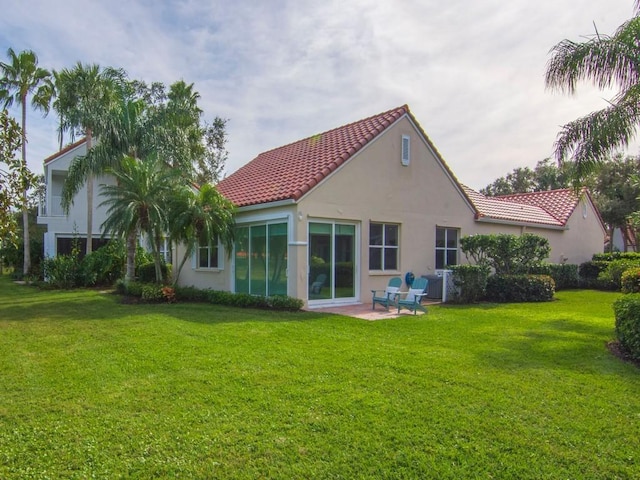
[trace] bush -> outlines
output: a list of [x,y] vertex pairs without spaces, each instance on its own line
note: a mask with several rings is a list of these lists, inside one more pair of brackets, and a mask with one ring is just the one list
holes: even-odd
[[142,300],[149,302],[157,302],[162,301],[164,297],[161,286],[156,284],[143,284],[141,291],[141,296]]
[[491,301],[504,303],[509,302],[535,302],[548,301],[552,300],[555,292],[555,284],[553,278],[547,275],[491,275],[487,282],[487,289],[486,298]]
[[96,250],[83,258],[83,267],[86,271],[91,272],[96,276],[95,284],[100,285],[112,285],[119,279],[123,277],[126,261],[126,251],[122,242],[118,240],[110,240],[106,245]]
[[[152,283],[156,282],[155,263],[152,261],[140,265],[137,269],[137,276],[139,281],[145,283]],[[167,265],[161,262],[162,281],[167,281],[170,271]]]
[[615,326],[616,336],[621,345],[630,356],[635,359],[640,361],[640,295],[636,294],[630,294],[616,300],[613,305],[615,317]]
[[42,265],[44,278],[51,287],[63,289],[69,289],[93,285],[96,281],[96,277],[95,273],[88,269],[86,263],[80,259],[80,253],[77,244],[73,247],[71,255],[59,255],[55,257],[45,259]]
[[622,274],[627,270],[631,268],[640,266],[640,261],[627,259],[616,259],[609,262],[607,266],[598,276],[598,281],[601,282],[603,287],[615,290],[621,290],[622,286]]
[[580,286],[578,271],[578,265],[572,264],[556,264],[546,263],[532,268],[530,272],[531,274],[548,275],[554,279],[556,291],[567,289],[576,288]]
[[131,282],[126,284],[122,281],[117,281],[116,290],[120,294],[138,297],[145,301],[156,302],[165,300],[170,303],[177,301],[207,302],[212,304],[246,308],[253,308],[288,311],[298,311],[302,309],[304,303],[301,299],[285,296],[274,296],[268,297],[243,293],[236,293],[207,289],[199,289],[195,287],[186,287],[182,286],[168,287],[153,283]]
[[211,290],[199,289],[195,287],[191,286],[175,286],[176,301],[199,302],[207,302],[209,297],[208,296]]
[[621,288],[623,293],[640,293],[640,267],[633,267],[623,272],[621,280]]
[[600,260],[592,260],[580,264],[578,271],[581,286],[585,288],[599,288],[598,275],[607,268],[608,262]]
[[451,267],[453,274],[453,281],[455,286],[458,287],[453,299],[454,302],[463,303],[474,303],[479,301],[485,296],[487,283],[490,272],[489,267],[480,265],[457,265]]
[[616,260],[627,260],[636,261],[640,262],[640,253],[634,252],[614,252],[612,253],[598,253],[593,255],[592,260],[595,261],[599,261],[610,262]]

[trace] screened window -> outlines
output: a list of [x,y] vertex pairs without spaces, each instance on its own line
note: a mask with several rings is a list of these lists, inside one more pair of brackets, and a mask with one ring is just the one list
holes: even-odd
[[451,265],[458,265],[458,250],[459,230],[454,228],[448,228],[436,227],[435,269],[443,269]]
[[203,269],[210,268],[215,269],[220,268],[219,257],[219,250],[218,245],[216,240],[210,244],[206,246],[198,246],[197,263],[197,267]]
[[369,270],[398,270],[399,266],[399,224],[374,223],[370,223],[369,238]]

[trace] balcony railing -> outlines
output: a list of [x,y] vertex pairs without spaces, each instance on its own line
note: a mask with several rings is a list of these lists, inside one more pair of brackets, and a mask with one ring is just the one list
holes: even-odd
[[62,197],[58,195],[52,195],[50,205],[46,201],[39,204],[39,216],[46,217],[50,216],[55,217],[65,216],[65,214],[61,203]]

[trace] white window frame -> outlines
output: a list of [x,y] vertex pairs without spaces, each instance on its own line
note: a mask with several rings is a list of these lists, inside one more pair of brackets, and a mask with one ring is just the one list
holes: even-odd
[[[369,230],[368,234],[369,238],[369,271],[378,272],[395,272],[399,271],[400,261],[400,246],[401,224],[398,223],[370,221],[369,224]],[[382,226],[382,245],[372,245],[371,240],[371,225],[378,225]],[[385,268],[385,251],[388,249],[396,249],[396,268]],[[386,232],[386,226],[393,226],[397,227],[397,245],[387,245]],[[379,249],[381,257],[380,261],[381,269],[371,269],[371,248],[375,249]]]
[[[454,227],[448,227],[436,226],[435,258],[434,264],[436,265],[435,269],[447,269],[447,266],[458,265],[460,261],[460,239],[461,229]],[[456,244],[455,248],[451,247],[448,247],[448,241],[449,231],[456,231]],[[437,236],[438,230],[444,230],[445,235],[444,242],[444,247],[437,247]],[[447,264],[448,254],[449,251],[456,251],[456,264]],[[444,252],[443,262],[442,266],[437,266],[438,252]]]
[[[223,256],[221,253],[223,249],[218,241],[214,241],[206,246],[198,245],[193,255],[193,268],[196,270],[214,270],[216,271],[223,270],[224,267],[223,262]],[[207,266],[205,267],[200,265],[201,254],[201,250],[207,250]],[[215,249],[216,257],[215,255],[217,266],[211,266],[211,261],[213,257],[211,251]]]

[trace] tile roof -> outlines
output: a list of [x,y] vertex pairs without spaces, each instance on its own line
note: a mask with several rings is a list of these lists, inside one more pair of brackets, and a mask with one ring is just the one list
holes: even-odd
[[555,218],[557,218],[564,226],[579,203],[579,196],[571,189],[554,190],[507,195],[496,197],[503,200],[540,207],[546,211]]
[[44,159],[44,164],[47,164],[63,155],[86,142],[86,137],[83,138],[65,147],[61,150]]
[[536,224],[558,227],[564,227],[578,204],[579,198],[572,189],[565,189],[490,197],[485,196],[463,185],[464,192],[475,207],[477,219],[484,218],[517,223]]
[[260,154],[253,160],[216,185],[221,193],[239,207],[267,203],[284,200],[297,200],[319,183],[400,118],[406,114],[410,115],[408,106],[404,105],[350,124],[345,125]]

